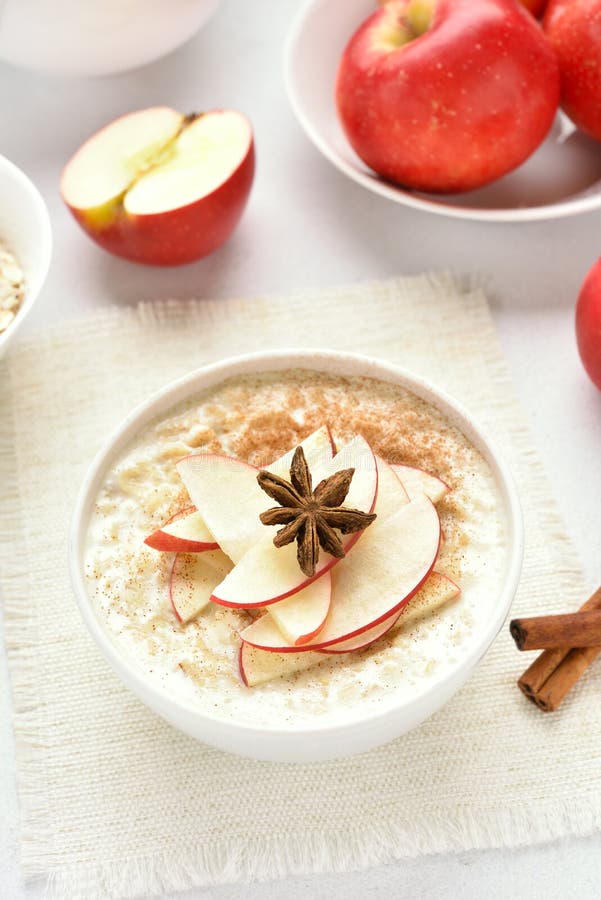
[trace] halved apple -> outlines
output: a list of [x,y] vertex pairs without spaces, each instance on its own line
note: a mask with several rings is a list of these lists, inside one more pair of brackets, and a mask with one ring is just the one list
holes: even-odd
[[67,206],[86,233],[109,252],[133,261],[154,265],[176,265],[196,260],[216,250],[230,235],[242,215],[252,184],[254,172],[254,144],[251,126],[245,116],[233,110],[218,110],[185,116],[167,107],[152,107],[120,117],[92,136],[75,154],[64,169],[61,181],[61,193]]
[[392,469],[402,482],[409,497],[412,501],[424,493],[434,503],[438,502],[449,492],[450,488],[445,482],[433,475],[419,468],[397,464],[392,464]]
[[304,589],[270,606],[269,613],[273,618],[279,630],[286,640],[293,645],[302,645],[316,636],[324,625],[330,607],[332,586],[330,573],[326,572],[323,576],[307,585]]
[[[296,544],[292,543],[277,549],[273,543],[273,532],[263,526],[264,536],[248,550],[220,585],[216,587],[212,600],[224,606],[249,608],[268,605],[295,594],[335,566],[340,561],[321,549],[314,577],[309,578],[303,574],[298,565]],[[357,437],[343,448],[327,465],[313,473],[314,483],[343,469],[350,468],[356,469],[343,505],[371,513],[376,501],[378,480],[376,461],[371,449],[363,437]],[[364,532],[356,532],[342,536],[343,545],[347,554]],[[225,546],[219,538],[219,532],[215,532],[221,546]],[[373,523],[366,533],[373,528]]]
[[217,584],[222,580],[231,568],[232,563],[222,551],[216,550],[198,554],[178,553],[175,557],[170,575],[169,594],[171,603],[178,620],[184,624],[190,621],[202,612],[209,604],[212,592]]
[[[184,458],[177,463],[178,472],[192,500],[221,549],[236,563],[258,542],[266,535],[266,529],[258,517],[270,504],[269,498],[258,485],[256,467],[232,457],[218,454],[198,453]],[[330,431],[325,425],[300,442],[310,466],[315,466],[317,471],[327,466],[333,455]],[[286,476],[292,455],[288,452],[265,468]]]
[[[440,542],[440,524],[437,512],[429,499],[423,495],[398,509],[395,514],[384,520],[376,519],[352,553],[332,573],[332,597],[329,614],[324,626],[316,637],[301,646],[308,649],[320,649],[355,636],[375,626],[403,607],[425,582],[436,561]],[[264,616],[240,633],[243,640],[260,648],[286,652],[300,648],[284,644],[280,631],[268,616]],[[224,583],[237,571],[233,569]],[[223,590],[221,585],[216,588],[217,592]]]
[[193,506],[189,506],[175,514],[164,524],[145,539],[144,543],[154,549],[165,552],[195,553],[219,549],[218,544],[208,529],[201,514]]

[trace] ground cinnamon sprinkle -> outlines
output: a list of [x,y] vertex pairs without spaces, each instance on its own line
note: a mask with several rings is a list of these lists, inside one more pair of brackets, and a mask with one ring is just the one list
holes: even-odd
[[[434,473],[450,483],[454,477],[454,467],[449,458],[449,438],[455,445],[457,432],[441,414],[437,415],[431,406],[410,392],[379,382],[363,379],[346,379],[321,373],[317,384],[314,373],[286,373],[295,383],[286,385],[285,407],[265,410],[265,404],[270,400],[269,391],[252,380],[246,387],[236,387],[233,398],[225,396],[225,402],[234,401],[235,414],[228,417],[227,425],[237,429],[231,440],[232,450],[242,459],[250,461],[258,452],[276,458],[326,422],[342,443],[361,434],[377,453],[390,462],[418,466]],[[374,384],[381,386],[381,397],[374,397]],[[302,422],[293,414],[302,409]]]

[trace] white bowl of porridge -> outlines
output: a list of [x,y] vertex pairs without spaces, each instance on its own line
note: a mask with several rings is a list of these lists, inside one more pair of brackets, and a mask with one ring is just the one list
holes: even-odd
[[52,239],[50,220],[46,206],[38,190],[24,172],[4,157],[0,155],[0,358],[4,354],[35,302],[45,281],[51,259]]
[[[521,512],[511,472],[467,411],[438,389],[398,367],[358,355],[333,352],[281,351],[240,357],[203,368],[170,385],[133,411],[92,463],[76,504],[70,540],[70,569],[76,597],[88,629],[123,683],[154,711],[186,734],[220,749],[257,759],[308,762],[355,754],[399,737],[439,710],[466,681],[504,623],[518,585],[523,547]],[[274,544],[276,522],[286,534]]]

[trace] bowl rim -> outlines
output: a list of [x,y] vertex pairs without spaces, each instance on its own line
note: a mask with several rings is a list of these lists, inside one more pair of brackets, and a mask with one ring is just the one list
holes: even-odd
[[[242,733],[281,738],[310,735],[336,734],[357,726],[376,724],[402,709],[424,704],[437,688],[463,671],[469,673],[488,650],[504,623],[516,593],[521,573],[524,544],[522,512],[516,485],[510,470],[496,446],[463,405],[425,379],[400,366],[363,354],[329,350],[281,349],[273,351],[260,351],[228,358],[199,368],[167,384],[134,407],[104,443],[93,459],[82,482],[72,515],[68,541],[68,559],[71,582],[80,611],[89,631],[114,670],[129,689],[156,711],[151,702],[144,699],[149,692],[160,705],[222,728],[231,734]],[[192,393],[214,387],[237,375],[274,372],[296,369],[373,378],[405,387],[432,403],[463,431],[471,442],[470,431],[487,455],[487,459],[505,505],[507,524],[507,568],[495,607],[495,614],[459,664],[414,698],[373,711],[319,724],[303,724],[286,728],[258,723],[252,724],[206,712],[173,695],[159,684],[144,678],[140,667],[119,649],[116,641],[101,624],[86,589],[83,561],[86,531],[93,502],[107,469],[137,433],[155,418],[179,403]],[[137,685],[133,690],[130,679]]]
[[[51,222],[47,206],[39,190],[27,174],[14,163],[6,157],[0,154],[0,171],[19,185],[19,189],[28,195],[36,215],[39,234],[41,265],[35,270],[35,280],[32,290],[27,283],[25,296],[13,323],[0,335],[0,353],[1,355],[13,339],[25,320],[38,297],[45,283],[51,262],[53,243]],[[6,235],[6,239],[10,244],[10,235]]]
[[284,46],[283,62],[285,87],[289,102],[294,114],[308,137],[317,149],[340,171],[356,183],[378,195],[410,208],[458,219],[502,223],[521,223],[549,220],[583,214],[601,208],[601,184],[594,194],[583,193],[568,199],[544,205],[504,209],[458,206],[440,201],[427,199],[418,194],[388,183],[366,169],[362,171],[343,159],[323,136],[303,110],[300,92],[293,72],[298,43],[303,36],[306,23],[316,7],[328,5],[334,0],[306,0],[289,29]]

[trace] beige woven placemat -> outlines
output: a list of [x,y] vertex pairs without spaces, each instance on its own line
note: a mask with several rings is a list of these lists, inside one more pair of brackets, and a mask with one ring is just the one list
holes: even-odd
[[66,567],[66,533],[76,492],[88,462],[106,436],[132,406],[167,381],[205,363],[241,352],[276,347],[327,347],[360,351],[402,364],[436,381],[468,406],[495,435],[511,461],[524,504],[528,550],[516,611],[577,607],[587,594],[512,392],[482,291],[461,286],[446,276],[361,285],[286,298],[144,304],[135,309],[110,308],[21,343],[0,373],[0,524],[2,575],[10,672],[14,697],[18,784],[22,817],[21,847],[24,876],[47,876],[56,895],[71,898],[124,897],[221,881],[275,877],[293,873],[351,869],[410,854],[541,841],[569,833],[585,833],[601,825],[601,708],[597,701],[601,672],[591,672],[556,716],[543,716],[520,696],[513,682],[524,664],[504,631],[467,685],[440,713],[409,735],[360,757],[325,764],[279,765],[241,760],[193,742],[162,722],[124,690],[86,633],[72,596]]

